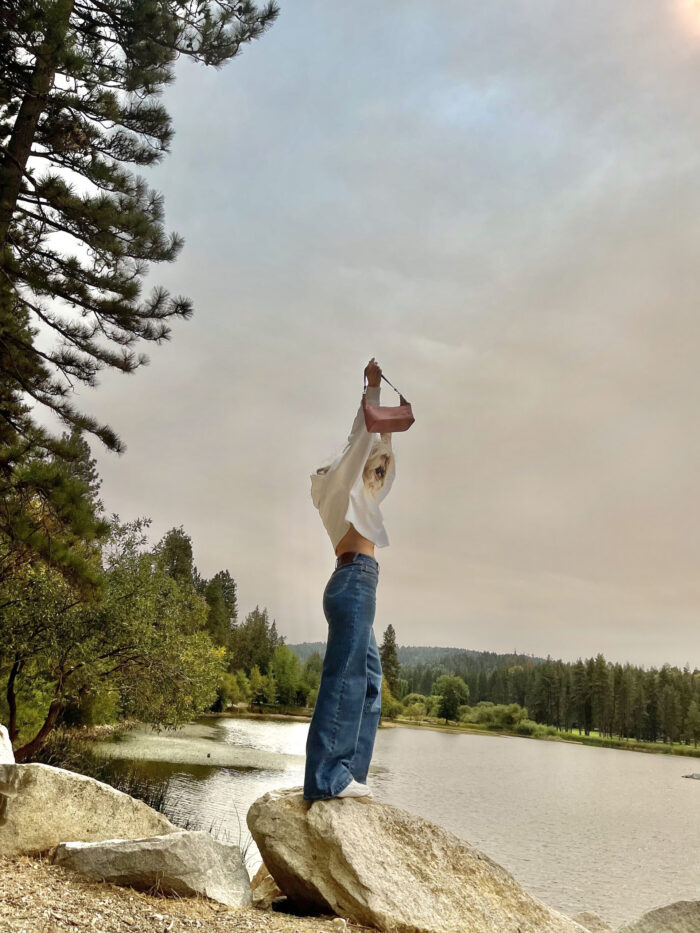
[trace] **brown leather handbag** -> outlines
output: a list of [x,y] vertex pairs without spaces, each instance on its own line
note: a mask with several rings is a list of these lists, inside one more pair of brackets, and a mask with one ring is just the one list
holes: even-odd
[[396,407],[375,405],[367,401],[366,395],[367,383],[366,376],[362,403],[367,431],[371,433],[395,433],[407,431],[415,421],[412,411],[411,403],[406,401],[402,394],[392,385],[382,373],[382,378],[399,394],[400,404]]

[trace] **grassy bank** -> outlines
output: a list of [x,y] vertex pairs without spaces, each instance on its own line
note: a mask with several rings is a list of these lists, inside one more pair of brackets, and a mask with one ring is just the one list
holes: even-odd
[[547,727],[547,732],[542,734],[524,735],[516,731],[490,727],[472,723],[445,723],[434,720],[415,721],[398,716],[397,720],[384,722],[388,726],[399,726],[411,728],[426,728],[434,731],[508,736],[549,741],[558,741],[584,745],[687,757],[700,757],[700,747],[696,748],[678,743],[674,744],[643,742],[634,739],[612,738],[592,732],[588,735],[558,730],[552,731],[556,727]]

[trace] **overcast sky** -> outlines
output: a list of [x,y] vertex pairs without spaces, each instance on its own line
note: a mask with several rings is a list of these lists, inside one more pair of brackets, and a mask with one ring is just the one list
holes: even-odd
[[81,406],[114,426],[129,448],[121,458],[96,449],[107,509],[127,518],[151,516],[153,539],[181,524],[193,539],[196,565],[206,577],[227,567],[238,582],[241,613],[266,605],[290,642],[326,638],[320,596],[333,567],[332,547],[309,497],[311,470],[342,448],[359,403],[364,365],[372,355],[413,404],[416,424],[394,439],[398,477],[383,509],[391,546],[376,553],[381,567],[375,628],[379,637],[391,622],[401,644],[444,645],[575,659],[602,651],[610,660],[700,665],[700,361],[700,7],[691,0],[537,0],[329,3],[325,0],[283,0],[280,18],[268,34],[219,72],[183,62],[165,98],[176,132],[171,154],[147,179],[165,195],[167,224],[187,241],[177,264],[154,270],[149,280],[193,298],[194,319],[175,325],[171,343],[147,348],[152,363],[132,377],[104,373],[98,390],[81,393]]

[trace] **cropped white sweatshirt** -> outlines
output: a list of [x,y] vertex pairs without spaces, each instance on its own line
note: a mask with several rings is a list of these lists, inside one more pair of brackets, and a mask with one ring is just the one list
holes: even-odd
[[[359,533],[379,547],[388,546],[389,542],[384,526],[379,506],[389,492],[395,476],[393,457],[383,485],[374,498],[364,486],[362,474],[373,443],[381,435],[367,432],[361,403],[345,448],[324,474],[311,474],[311,492],[313,504],[318,510],[335,549],[352,524]],[[381,387],[367,387],[367,401],[379,405]]]

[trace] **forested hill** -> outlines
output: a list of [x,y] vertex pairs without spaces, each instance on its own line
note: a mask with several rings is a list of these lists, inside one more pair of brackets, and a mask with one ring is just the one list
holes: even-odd
[[413,665],[431,663],[441,663],[448,667],[454,664],[460,667],[470,667],[469,661],[472,661],[476,669],[483,669],[490,671],[502,665],[509,665],[523,664],[527,662],[537,663],[546,659],[517,653],[504,654],[468,649],[433,646],[396,646],[400,665]]
[[[402,668],[418,665],[438,665],[447,672],[469,671],[490,673],[498,667],[529,663],[540,663],[546,659],[516,653],[504,654],[466,649],[434,646],[397,646],[398,661]],[[298,644],[292,644],[288,646],[304,662],[315,652],[325,655],[326,642],[305,642]]]

